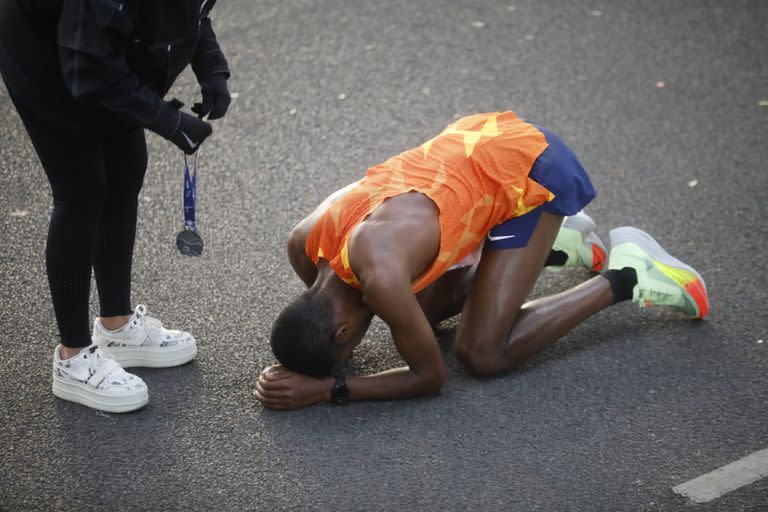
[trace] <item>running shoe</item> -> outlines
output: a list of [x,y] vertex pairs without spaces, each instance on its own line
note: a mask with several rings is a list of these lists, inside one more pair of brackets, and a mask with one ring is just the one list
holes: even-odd
[[111,331],[104,328],[99,318],[95,319],[92,337],[93,341],[103,349],[109,356],[113,358],[124,367],[171,367],[184,364],[195,358],[197,351],[195,339],[190,333],[182,331],[165,329],[160,321],[147,315],[147,308],[143,305],[139,305],[126,324],[119,329]]
[[582,210],[570,217],[566,217],[553,245],[553,250],[561,251],[567,254],[567,259],[565,265],[547,268],[557,271],[565,267],[583,267],[595,272],[599,272],[604,268],[607,254],[606,247],[596,233],[596,224],[591,217]]
[[52,389],[54,396],[102,411],[116,413],[129,412],[145,406],[148,401],[148,389],[142,379],[125,371],[116,361],[105,356],[96,344],[84,348],[78,355],[63,361],[60,356],[60,345],[54,350],[53,361],[53,380]]
[[612,249],[609,258],[609,270],[630,267],[636,270],[638,282],[633,291],[633,302],[638,303],[641,307],[670,306],[693,318],[703,318],[708,314],[709,304],[706,286],[702,276],[693,268],[670,255],[648,234],[636,228],[630,227],[621,227],[611,231],[609,236]]

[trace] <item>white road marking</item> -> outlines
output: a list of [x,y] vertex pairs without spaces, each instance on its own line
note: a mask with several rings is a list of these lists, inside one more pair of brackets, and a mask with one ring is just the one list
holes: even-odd
[[727,493],[752,483],[768,475],[768,449],[762,449],[729,464],[672,488],[674,492],[687,497],[697,503],[709,502]]

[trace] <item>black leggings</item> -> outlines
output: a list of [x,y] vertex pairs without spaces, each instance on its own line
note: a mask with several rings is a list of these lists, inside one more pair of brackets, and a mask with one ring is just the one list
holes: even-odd
[[136,229],[138,195],[142,185],[147,163],[147,151],[143,129],[127,125],[69,102],[36,105],[8,83],[9,92],[27,130],[51,185],[54,206],[47,239],[46,264],[52,299],[62,344],[68,347],[83,347],[91,344],[89,313],[90,279],[93,268],[98,290],[101,316],[127,315],[132,312],[130,293],[132,256]]

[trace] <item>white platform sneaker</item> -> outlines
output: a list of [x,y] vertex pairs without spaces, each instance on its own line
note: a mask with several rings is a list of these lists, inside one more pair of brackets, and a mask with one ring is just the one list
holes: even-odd
[[105,356],[96,344],[85,348],[77,355],[63,361],[60,356],[60,345],[54,350],[53,361],[53,381],[52,388],[54,396],[106,412],[119,413],[132,411],[145,406],[148,401],[148,389],[142,379],[125,371],[116,361]]
[[197,355],[197,349],[195,339],[191,334],[183,331],[165,329],[160,321],[146,315],[146,306],[139,305],[126,324],[119,329],[112,331],[105,329],[98,318],[94,322],[92,339],[104,352],[114,359],[124,367],[169,367],[181,365],[190,361]]

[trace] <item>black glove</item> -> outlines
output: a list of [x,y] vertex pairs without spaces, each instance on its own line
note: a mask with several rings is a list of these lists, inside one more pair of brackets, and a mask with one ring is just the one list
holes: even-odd
[[202,103],[195,103],[191,110],[201,118],[207,115],[210,120],[218,119],[224,116],[231,102],[231,98],[227,86],[227,78],[223,75],[214,75],[208,77],[201,82]]
[[195,117],[180,111],[183,103],[175,98],[168,102],[162,102],[156,118],[146,127],[173,143],[187,154],[194,154],[202,142],[213,132],[210,124]]
[[177,128],[167,139],[173,143],[181,149],[187,154],[191,154],[195,153],[205,139],[212,134],[212,126],[208,123],[188,114],[179,111],[179,122]]

